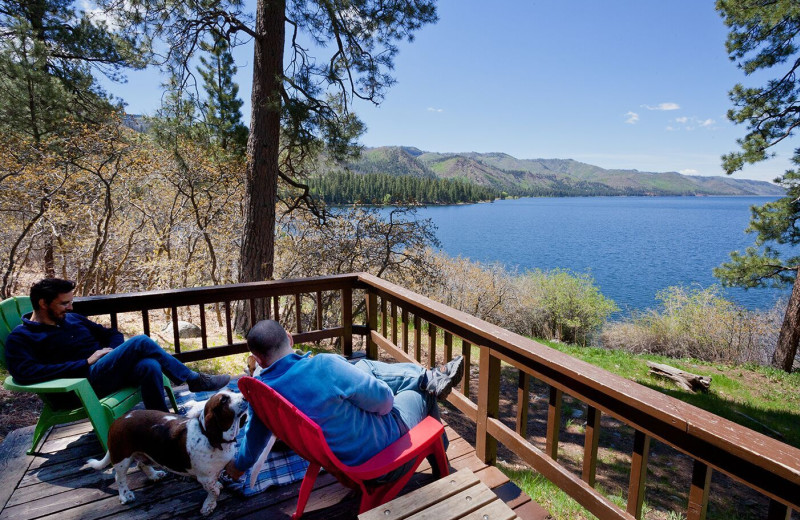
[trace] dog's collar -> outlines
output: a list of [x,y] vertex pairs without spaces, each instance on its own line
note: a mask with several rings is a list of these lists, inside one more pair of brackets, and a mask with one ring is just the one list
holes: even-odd
[[[204,436],[208,437],[207,433],[202,420],[200,416],[197,417],[197,418],[200,429]],[[236,439],[228,440],[223,437],[222,438],[221,443],[223,444],[228,443],[232,443],[236,442]]]

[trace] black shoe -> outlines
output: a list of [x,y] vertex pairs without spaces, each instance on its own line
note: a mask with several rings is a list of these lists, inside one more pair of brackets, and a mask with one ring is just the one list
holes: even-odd
[[462,356],[458,356],[440,368],[426,370],[426,380],[424,390],[440,399],[446,398],[454,386],[460,382],[463,376],[464,369]]
[[189,381],[188,382],[188,388],[191,392],[214,391],[218,390],[226,386],[230,380],[230,375],[223,374],[221,375],[215,375],[199,373],[197,377]]

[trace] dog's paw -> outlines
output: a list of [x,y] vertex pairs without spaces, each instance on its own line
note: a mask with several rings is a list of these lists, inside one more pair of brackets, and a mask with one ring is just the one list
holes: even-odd
[[153,470],[150,475],[148,475],[149,480],[150,480],[154,482],[159,481],[166,477],[167,473],[166,471],[158,470]]
[[204,503],[200,511],[201,515],[206,516],[210,515],[213,512],[217,505],[216,500],[211,501],[207,499]]
[[120,491],[119,497],[120,501],[122,504],[126,504],[135,500],[135,496],[134,492],[128,489],[129,490]]

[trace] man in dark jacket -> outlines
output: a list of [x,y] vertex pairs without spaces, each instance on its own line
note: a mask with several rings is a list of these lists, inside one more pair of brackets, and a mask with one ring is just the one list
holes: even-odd
[[119,331],[95,323],[80,315],[71,312],[75,284],[71,281],[48,277],[33,285],[30,294],[33,312],[22,317],[22,322],[6,338],[6,359],[9,372],[19,384],[32,384],[59,378],[87,378],[98,396],[102,397],[126,386],[140,386],[145,408],[167,411],[163,386],[162,372],[175,383],[188,382],[190,392],[216,390],[226,385],[231,377],[226,375],[210,375],[194,372],[161,348],[155,341],[144,335],[135,336],[126,341]]

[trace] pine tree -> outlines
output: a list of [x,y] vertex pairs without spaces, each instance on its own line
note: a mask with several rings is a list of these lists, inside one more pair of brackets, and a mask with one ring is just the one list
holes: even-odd
[[244,155],[247,147],[248,129],[241,121],[242,117],[241,108],[244,102],[238,98],[239,86],[232,80],[238,68],[234,64],[229,45],[226,39],[216,32],[211,32],[212,43],[202,42],[199,47],[207,53],[209,57],[201,56],[200,60],[202,65],[197,69],[203,79],[203,86],[207,96],[204,108],[206,124],[210,127],[212,136],[218,145],[224,150],[234,153]]
[[[738,142],[742,150],[723,156],[723,167],[729,175],[745,166],[768,159],[770,147],[791,137],[800,122],[800,79],[796,74],[800,59],[796,35],[800,32],[800,6],[795,2],[777,2],[761,0],[717,0],[717,6],[730,30],[726,46],[730,56],[746,74],[783,67],[764,87],[745,87],[739,83],[731,90],[730,97],[735,107],[727,115],[733,122],[748,125],[748,133]],[[772,364],[786,371],[790,371],[800,343],[800,284],[797,277],[800,272],[800,255],[785,255],[786,245],[800,246],[800,230],[796,227],[800,214],[800,170],[789,170],[775,180],[787,189],[786,197],[752,209],[752,217],[748,231],[756,234],[755,247],[747,248],[744,253],[731,252],[731,261],[714,270],[714,274],[726,285],[753,287],[794,285],[784,318]],[[800,149],[796,149],[792,162],[800,165]],[[775,244],[785,246],[776,249]]]

